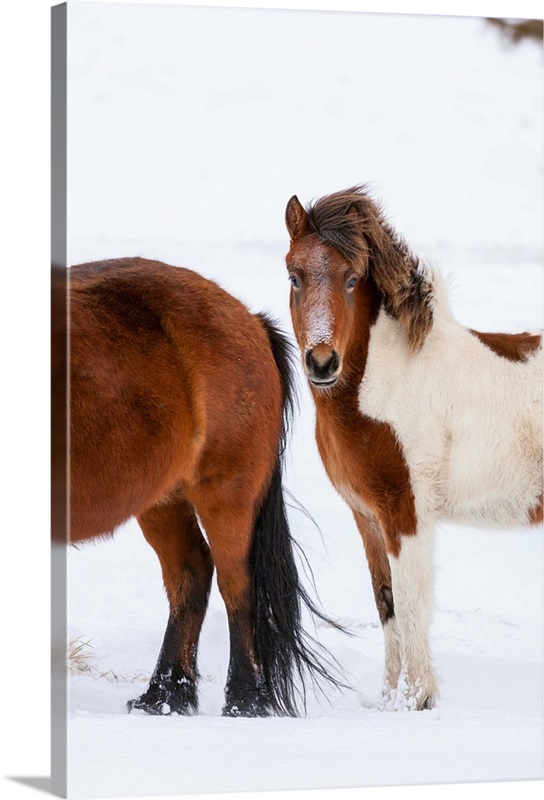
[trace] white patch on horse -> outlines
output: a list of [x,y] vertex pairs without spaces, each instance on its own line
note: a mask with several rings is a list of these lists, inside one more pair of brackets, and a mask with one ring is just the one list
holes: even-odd
[[383,691],[384,697],[396,692],[402,667],[402,658],[401,635],[396,617],[394,616],[385,622],[383,628],[385,651],[385,683]]
[[312,288],[311,295],[309,299],[309,311],[307,317],[307,327],[306,338],[308,347],[314,347],[320,344],[333,345],[334,317],[332,311],[332,295],[329,277],[325,275],[320,277],[316,285]]
[[442,519],[471,524],[516,525],[527,523],[528,510],[538,505],[542,490],[542,350],[535,352],[525,361],[515,362],[499,356],[454,319],[448,306],[442,282],[435,274],[433,281],[438,290],[433,326],[418,353],[412,354],[405,329],[382,310],[371,332],[365,373],[359,391],[359,406],[362,413],[391,425],[402,447],[409,471],[419,522],[435,523]]
[[[428,638],[428,630],[431,622],[433,591],[433,554],[434,532],[433,526],[420,526],[415,535],[401,537],[401,546],[399,556],[389,556],[391,571],[396,620],[400,639],[400,652],[402,668],[397,689],[395,707],[418,708],[433,706],[438,693],[436,677],[432,666]],[[392,671],[394,665],[388,665]],[[395,672],[398,667],[398,662],[395,666]]]

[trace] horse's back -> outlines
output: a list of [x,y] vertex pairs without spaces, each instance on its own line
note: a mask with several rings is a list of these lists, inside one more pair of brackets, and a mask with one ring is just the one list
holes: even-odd
[[[257,447],[248,453],[248,443],[261,438],[270,451],[281,427],[281,391],[277,371],[264,328],[243,304],[215,284],[192,271],[142,259],[118,259],[73,267],[70,271],[71,535],[74,540],[111,531],[130,516],[137,515],[184,481],[189,485],[230,459],[229,468],[245,457],[251,470],[272,457]],[[259,464],[251,465],[252,454]]]

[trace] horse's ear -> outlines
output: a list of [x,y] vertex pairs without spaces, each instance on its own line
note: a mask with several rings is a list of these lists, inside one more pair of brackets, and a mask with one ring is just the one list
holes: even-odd
[[307,213],[295,194],[289,201],[286,208],[286,212],[285,216],[286,224],[291,240],[294,241],[300,237],[305,232],[308,227]]

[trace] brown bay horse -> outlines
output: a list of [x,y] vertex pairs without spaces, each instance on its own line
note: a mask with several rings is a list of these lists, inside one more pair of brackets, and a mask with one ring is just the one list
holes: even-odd
[[291,244],[286,259],[291,288],[290,305],[293,324],[316,409],[316,436],[320,455],[331,482],[349,505],[364,544],[385,642],[385,704],[388,709],[424,709],[433,707],[438,690],[427,638],[432,608],[434,528],[441,521],[500,527],[542,523],[542,354],[540,334],[483,334],[459,324],[450,309],[440,273],[424,266],[387,222],[381,209],[364,187],[356,187],[321,198],[305,208],[295,196],[288,203],[285,216]]
[[229,620],[230,656],[223,714],[233,716],[296,715],[297,697],[305,693],[296,682],[305,673],[333,680],[301,625],[301,604],[318,613],[298,577],[282,488],[282,459],[289,416],[294,402],[289,345],[275,325],[263,315],[252,315],[244,305],[214,283],[189,270],[139,258],[126,258],[73,266],[68,272],[69,293],[70,501],[69,541],[73,543],[110,534],[122,523],[134,516],[160,561],[170,612],[162,647],[147,691],[128,705],[152,714],[197,713],[197,643],[206,609],[214,568]]

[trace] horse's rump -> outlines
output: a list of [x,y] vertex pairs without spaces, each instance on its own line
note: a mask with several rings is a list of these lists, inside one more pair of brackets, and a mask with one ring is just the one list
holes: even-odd
[[[274,462],[281,425],[281,391],[279,378],[264,327],[240,302],[212,282],[191,271],[141,259],[121,259],[73,267],[70,271],[70,426],[71,538],[77,540],[111,531],[131,516],[136,516],[182,482],[188,487],[211,480],[220,483],[245,458],[248,472],[260,473]],[[258,436],[263,446],[249,449],[246,443]]]

